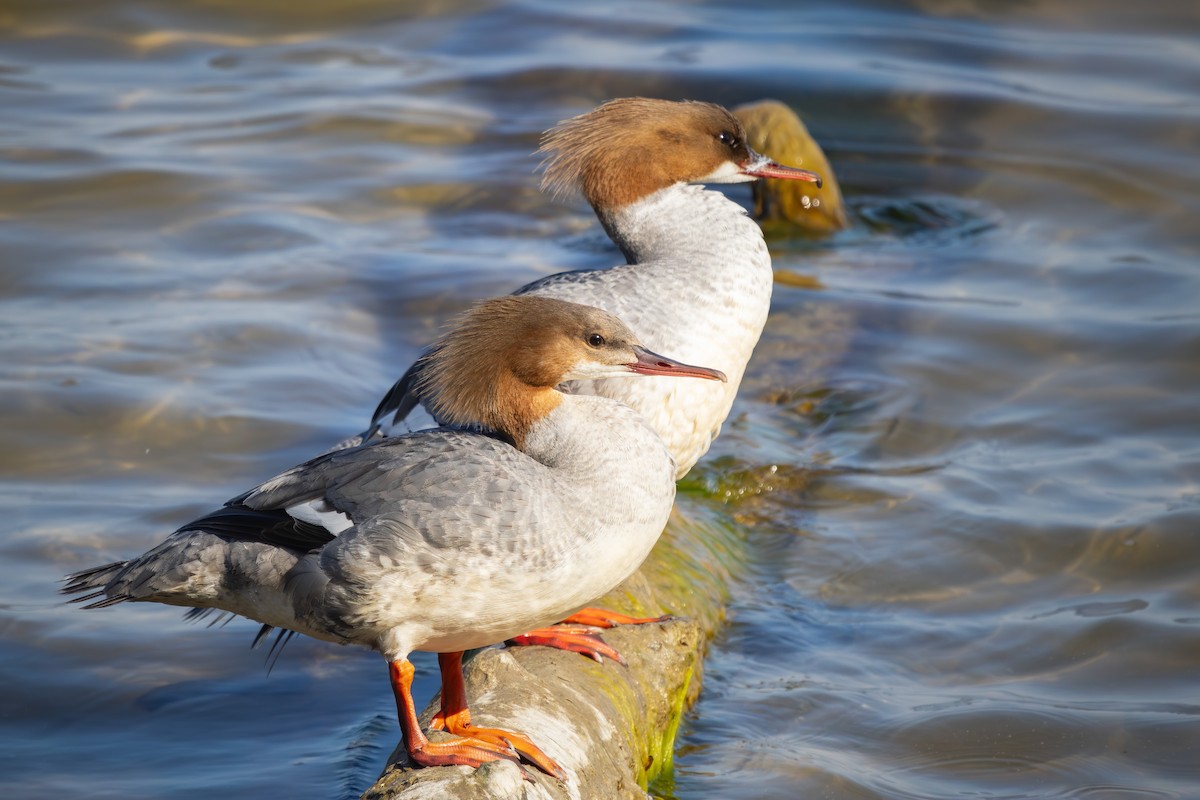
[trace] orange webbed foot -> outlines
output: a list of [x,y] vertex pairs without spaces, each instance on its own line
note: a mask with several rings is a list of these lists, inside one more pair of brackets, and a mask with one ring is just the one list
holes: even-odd
[[421,766],[463,765],[477,767],[485,763],[500,760],[508,760],[519,764],[520,758],[519,753],[506,741],[502,740],[494,741],[471,736],[436,742],[426,740],[407,748],[409,755],[413,762]]
[[508,748],[542,771],[560,780],[566,781],[566,774],[553,759],[546,754],[524,734],[500,729],[474,726],[470,721],[468,711],[464,714],[454,714],[440,720],[445,730],[466,740],[479,741],[493,744],[498,748]]
[[[485,763],[500,760],[509,760],[519,765],[520,756],[514,747],[505,739],[496,737],[488,738],[465,736],[446,741],[430,742],[420,727],[411,693],[411,687],[414,671],[412,664],[406,659],[397,659],[389,664],[391,683],[396,699],[400,725],[404,736],[405,748],[413,762],[421,766],[461,765],[478,767]],[[523,777],[530,777],[522,770]],[[458,680],[461,687],[461,672]]]
[[550,757],[524,734],[493,728],[478,727],[472,724],[470,713],[466,700],[461,667],[462,653],[439,653],[439,664],[442,675],[442,695],[440,709],[431,721],[430,728],[434,730],[444,730],[461,738],[455,741],[468,741],[492,746],[496,752],[508,752],[532,764],[545,773],[563,781],[567,778],[565,771]]
[[598,633],[594,626],[582,625],[559,624],[535,630],[506,641],[511,646],[544,646],[579,653],[601,663],[606,657],[623,665],[625,661],[618,651],[606,642]]
[[523,635],[509,639],[507,643],[513,646],[545,646],[579,653],[599,662],[607,658],[622,664],[627,664],[617,650],[605,642],[595,629],[629,625],[656,623],[673,619],[670,615],[651,618],[637,618],[617,612],[598,608],[585,608],[556,625],[531,631]]

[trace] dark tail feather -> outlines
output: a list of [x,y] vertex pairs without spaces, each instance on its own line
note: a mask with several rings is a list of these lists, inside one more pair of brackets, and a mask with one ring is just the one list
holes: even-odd
[[262,641],[274,628],[274,626],[267,624],[262,624],[253,641],[250,648],[254,649],[257,648]]
[[[64,578],[65,584],[59,591],[65,595],[80,595],[69,599],[69,603],[86,603],[85,609],[103,608],[131,600],[133,596],[125,594],[108,596],[105,588],[128,562],[114,562],[68,575]],[[273,631],[277,631],[268,651],[266,658],[269,673],[278,661],[287,642],[295,635],[294,631],[276,628],[264,623],[255,637],[251,646],[256,647]],[[187,621],[197,621],[215,615],[208,622],[209,627],[224,625],[237,616],[232,612],[211,608],[191,608],[183,614]]]
[[[105,587],[117,575],[127,562],[121,561],[100,566],[68,575],[64,578],[65,584],[60,590],[60,594],[69,595],[88,593],[70,600],[73,604],[106,597]],[[100,608],[128,600],[128,596],[112,596],[89,605],[84,608]]]
[[200,607],[190,609],[184,613],[184,619],[189,622],[193,622],[201,620],[211,616],[212,618],[207,623],[206,627],[210,628],[215,627],[223,627],[238,615],[231,612],[209,607],[200,608]]
[[[105,599],[83,606],[84,609],[92,609],[103,608],[118,604],[133,599],[128,595],[119,595],[115,596],[107,597]],[[97,592],[94,596],[102,594]]]
[[256,648],[272,631],[276,631],[276,636],[269,649],[266,658],[268,676],[278,661],[287,643],[295,635],[294,631],[283,629],[277,629],[270,625],[263,624],[253,640],[251,647]]
[[269,675],[276,665],[287,643],[295,636],[295,632],[291,630],[280,630],[271,646],[268,656],[268,667],[267,671]]

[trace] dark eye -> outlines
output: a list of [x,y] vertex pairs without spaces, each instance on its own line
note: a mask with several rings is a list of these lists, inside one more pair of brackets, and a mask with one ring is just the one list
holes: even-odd
[[735,135],[728,131],[722,131],[716,137],[719,141],[732,149],[736,149],[740,144],[738,139]]
[[594,333],[588,336],[587,341],[591,347],[598,348],[605,344],[605,340],[603,336],[597,333]]

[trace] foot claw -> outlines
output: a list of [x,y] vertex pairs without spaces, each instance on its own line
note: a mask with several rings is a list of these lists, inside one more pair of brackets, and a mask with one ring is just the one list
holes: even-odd
[[436,742],[426,742],[422,746],[408,750],[413,763],[424,766],[464,765],[474,767],[496,760],[507,760],[519,764],[520,754],[508,743],[502,744],[475,737],[459,737],[451,740]]
[[616,649],[603,640],[593,627],[582,625],[566,625],[561,624],[529,632],[508,640],[508,644],[515,646],[545,646],[581,654],[601,663],[605,657],[626,666],[625,660]]
[[477,727],[470,723],[455,725],[450,732],[468,739],[502,746],[510,750],[514,755],[530,763],[542,771],[560,780],[566,780],[566,774],[555,762],[527,737],[522,734],[498,729]]
[[[412,761],[419,766],[461,765],[478,767],[485,763],[504,759],[520,765],[522,757],[547,773],[561,780],[565,780],[565,773],[555,762],[525,736],[497,729],[477,728],[471,724],[462,672],[462,652],[439,653],[439,665],[442,675],[442,705],[432,724],[431,729],[445,729],[456,738],[432,743],[421,729],[411,691],[414,668],[411,662],[404,658],[395,659],[389,663],[389,672],[406,749]],[[531,781],[531,776],[522,769],[522,778]]]
[[596,608],[585,608],[555,626],[539,629],[508,640],[508,644],[515,646],[545,646],[579,653],[601,663],[605,657],[624,665],[626,660],[597,634],[595,628],[610,628],[622,625],[646,624],[664,622],[673,619],[671,615],[649,618],[637,618],[617,612]]

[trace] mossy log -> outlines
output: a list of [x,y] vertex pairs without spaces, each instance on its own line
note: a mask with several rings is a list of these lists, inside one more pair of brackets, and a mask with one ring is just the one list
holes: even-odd
[[[525,774],[511,762],[496,762],[477,769],[466,767],[413,768],[402,746],[395,749],[383,776],[362,796],[368,800],[399,800],[403,798],[453,798],[463,800],[490,798],[645,798],[657,780],[670,779],[675,734],[683,713],[698,696],[704,651],[723,617],[729,569],[739,563],[740,538],[729,524],[706,504],[686,501],[679,502],[663,537],[641,570],[597,604],[604,607],[638,616],[675,615],[666,622],[615,628],[602,634],[627,660],[627,666],[606,660],[600,664],[580,655],[542,647],[494,648],[479,651],[465,663],[464,671],[473,720],[479,725],[504,727],[527,734],[566,770],[568,778],[562,783],[526,765]],[[435,698],[421,717],[426,726],[438,704]]]

